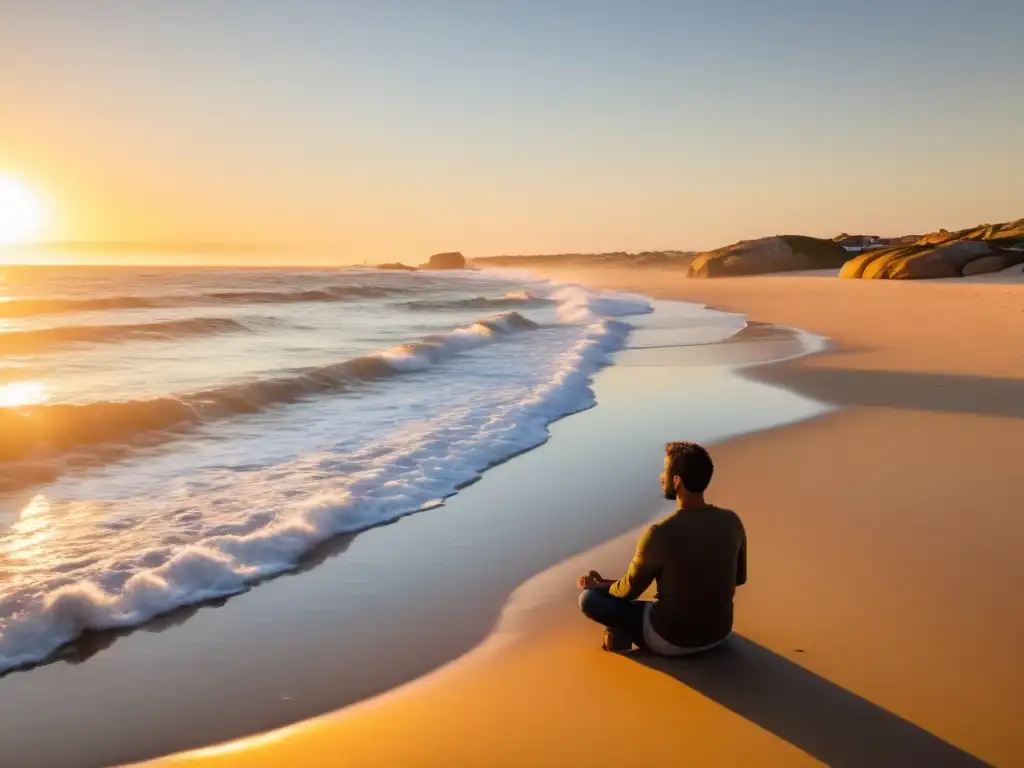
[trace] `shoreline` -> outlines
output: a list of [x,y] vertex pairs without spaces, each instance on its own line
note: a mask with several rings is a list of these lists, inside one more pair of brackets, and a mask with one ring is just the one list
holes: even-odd
[[[237,742],[219,751],[177,756],[163,764],[273,765],[343,749],[355,764],[444,764],[456,761],[548,764],[629,759],[629,744],[587,743],[568,734],[586,731],[589,711],[607,711],[627,688],[675,710],[674,732],[660,733],[658,709],[627,719],[662,748],[697,760],[792,765],[807,757],[851,764],[894,764],[883,758],[929,756],[929,764],[1013,763],[1024,758],[1024,740],[1015,727],[1021,676],[1018,651],[1024,631],[1014,587],[1024,574],[1011,544],[1024,525],[1013,503],[1024,491],[1024,479],[990,461],[1024,440],[1024,362],[1012,339],[1024,338],[1024,285],[1019,281],[974,281],[943,287],[824,281],[811,277],[743,278],[640,290],[647,274],[588,273],[585,282],[743,311],[751,320],[796,326],[830,337],[837,345],[822,354],[745,370],[742,375],[821,398],[843,409],[821,417],[727,441],[712,451],[722,468],[714,500],[741,510],[755,545],[752,583],[738,597],[739,660],[802,691],[796,703],[723,674],[701,681],[676,669],[653,674],[641,664],[594,650],[598,632],[577,617],[570,601],[576,591],[561,581],[533,600],[527,638],[498,631],[472,654],[409,686],[284,732]],[[628,533],[591,552],[588,567],[628,559],[634,542]],[[922,321],[945,310],[958,320],[937,337]],[[501,726],[510,716],[531,739],[516,739]],[[479,651],[502,636],[507,641],[484,661]],[[851,727],[833,722],[856,703]],[[786,719],[787,704],[815,727]],[[475,712],[471,702],[487,700],[495,709]],[[795,465],[804,483],[787,481]]]
[[[675,431],[660,409],[678,389],[677,366],[689,361],[692,385],[685,386],[698,412],[685,417],[703,440],[754,430],[818,412],[818,405],[736,377],[731,365],[802,353],[804,343],[790,331],[751,328],[718,345],[621,350],[615,364],[599,372],[592,385],[601,406],[552,423],[549,442],[493,469],[438,508],[332,543],[315,568],[279,577],[216,605],[191,609],[125,634],[98,634],[88,639],[78,657],[6,676],[0,686],[0,705],[14,713],[0,728],[0,753],[33,756],[33,766],[122,763],[279,728],[378,695],[447,664],[483,641],[498,620],[502,603],[526,579],[582,549],[590,548],[649,519],[664,503],[649,477],[649,463]],[[655,321],[656,329],[635,331],[627,346],[656,346],[636,341],[645,333],[658,343],[664,334],[687,334],[690,342],[711,338],[719,322],[736,320],[687,305],[671,305],[677,314],[642,315],[636,322]],[[591,488],[590,467],[605,461],[615,466],[615,488]],[[46,739],[29,726],[43,719],[64,735],[60,741]],[[663,393],[637,410],[634,392]],[[99,709],[88,705],[102,689],[106,705]]]

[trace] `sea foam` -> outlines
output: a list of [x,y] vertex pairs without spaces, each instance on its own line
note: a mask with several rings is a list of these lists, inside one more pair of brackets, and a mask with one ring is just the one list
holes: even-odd
[[[364,529],[434,506],[494,464],[546,441],[550,422],[595,404],[589,380],[625,343],[631,326],[615,318],[651,311],[642,299],[567,286],[548,290],[545,299],[557,302],[559,325],[544,328],[517,312],[494,316],[376,353],[370,376],[379,366],[416,376],[388,379],[406,395],[397,401],[390,391],[361,398],[361,420],[352,421],[353,405],[335,397],[292,406],[271,440],[238,444],[246,459],[228,467],[231,444],[221,444],[207,454],[193,449],[161,475],[157,459],[148,470],[164,479],[146,492],[111,492],[106,477],[79,483],[78,491],[106,501],[77,501],[55,506],[40,496],[23,510],[20,521],[2,542],[3,556],[12,565],[0,604],[0,671],[37,662],[86,631],[134,626],[176,608],[244,590],[261,579],[292,569],[308,550],[335,535]],[[290,458],[273,454],[291,439],[304,448]],[[81,534],[90,524],[96,529],[92,541]]]
[[[34,405],[0,411],[0,460],[8,463],[0,469],[0,492],[34,481],[35,476],[23,464],[74,452],[77,462],[101,461],[104,457],[119,456],[139,444],[152,444],[194,427],[244,414],[254,414],[314,396],[351,390],[354,386],[408,372],[424,369],[460,353],[495,341],[504,335],[537,328],[537,324],[513,311],[371,354],[327,365],[205,390],[138,400],[98,401],[84,404],[64,403]],[[243,329],[242,325],[232,320],[198,319],[188,326],[194,333],[196,325],[207,331],[214,322],[218,328]],[[106,332],[118,326],[82,326],[88,330]],[[179,328],[191,321],[181,321],[172,324]]]

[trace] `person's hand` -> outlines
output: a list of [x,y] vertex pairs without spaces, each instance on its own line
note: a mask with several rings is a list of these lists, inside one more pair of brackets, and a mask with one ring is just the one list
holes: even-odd
[[577,581],[578,587],[582,589],[595,589],[605,587],[610,583],[606,580],[596,571],[592,570],[587,574],[579,577]]

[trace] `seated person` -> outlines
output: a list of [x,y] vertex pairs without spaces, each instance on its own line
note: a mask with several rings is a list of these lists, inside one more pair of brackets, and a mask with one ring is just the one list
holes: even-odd
[[[734,587],[746,583],[746,539],[743,524],[735,512],[706,503],[704,493],[713,475],[713,463],[706,449],[692,442],[667,443],[665,465],[662,481],[666,498],[677,500],[677,511],[647,529],[638,545],[627,574],[617,581],[604,579],[595,570],[579,578],[581,610],[589,618],[607,627],[602,647],[611,651],[628,651],[633,645],[662,655],[684,655],[706,650],[723,642],[732,631]],[[638,600],[653,580],[658,584],[655,601]]]

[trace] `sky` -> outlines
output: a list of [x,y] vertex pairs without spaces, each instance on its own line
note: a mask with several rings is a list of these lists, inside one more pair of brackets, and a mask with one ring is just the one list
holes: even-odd
[[44,199],[49,216],[41,238],[64,241],[202,241],[318,251],[340,261],[420,260],[434,251],[461,250],[467,255],[709,248],[746,238],[785,233],[831,236],[843,231],[885,235],[951,229],[1024,217],[1024,3],[1019,0],[866,0],[540,1],[151,0],[0,0],[0,172],[24,181]]

